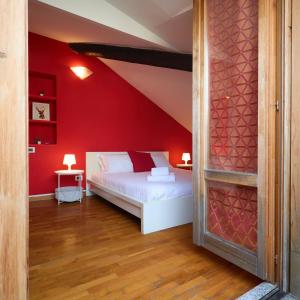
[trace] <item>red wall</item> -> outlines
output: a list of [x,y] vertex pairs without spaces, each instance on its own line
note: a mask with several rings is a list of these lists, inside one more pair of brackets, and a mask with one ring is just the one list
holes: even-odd
[[[30,182],[29,191],[31,195],[53,192],[56,186],[56,177],[53,170],[65,168],[62,164],[64,153],[76,153],[77,165],[73,168],[85,169],[85,152],[92,151],[165,150],[170,151],[170,160],[173,164],[181,162],[181,152],[192,152],[192,136],[189,132],[152,102],[96,58],[82,56],[72,52],[65,43],[30,33],[29,38],[29,70],[57,75],[57,145],[36,145],[36,153],[29,155],[29,174]],[[84,80],[80,80],[70,71],[69,66],[82,65],[92,70],[95,74]]]

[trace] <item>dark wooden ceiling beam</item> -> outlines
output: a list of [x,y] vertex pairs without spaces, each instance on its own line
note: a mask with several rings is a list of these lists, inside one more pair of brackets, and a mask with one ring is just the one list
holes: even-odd
[[192,72],[192,54],[186,54],[149,49],[118,46],[102,44],[80,43],[69,43],[70,48],[76,52],[81,54],[116,60],[159,67],[168,68]]

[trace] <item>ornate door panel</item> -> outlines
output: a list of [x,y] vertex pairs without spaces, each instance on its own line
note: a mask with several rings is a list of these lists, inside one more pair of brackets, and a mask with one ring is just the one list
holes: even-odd
[[264,67],[267,60],[263,61],[263,45],[259,44],[262,39],[260,28],[263,24],[262,14],[266,7],[258,0],[211,0],[198,2],[194,7],[200,14],[193,21],[199,25],[194,32],[194,39],[198,36],[199,42],[194,49],[194,62],[200,63],[198,68],[194,65],[194,98],[194,115],[195,119],[194,132],[198,136],[194,138],[194,160],[200,164],[195,170],[195,207],[194,238],[196,243],[210,250],[249,271],[262,277],[266,277],[265,260],[265,213],[267,186],[266,163],[269,157],[266,136],[266,124],[270,118],[266,111],[265,89],[268,87],[261,81],[266,71]]

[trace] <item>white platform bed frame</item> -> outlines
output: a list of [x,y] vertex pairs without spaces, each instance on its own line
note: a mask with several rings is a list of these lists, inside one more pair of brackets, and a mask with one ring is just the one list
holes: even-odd
[[[193,196],[151,201],[144,203],[139,202],[125,195],[94,182],[91,179],[92,175],[99,170],[98,161],[98,155],[102,153],[117,154],[126,154],[126,152],[86,152],[86,192],[87,196],[96,194],[108,201],[141,219],[141,233],[146,234],[181,225],[191,223],[193,218]],[[162,153],[169,159],[169,152],[150,152],[153,153]]]

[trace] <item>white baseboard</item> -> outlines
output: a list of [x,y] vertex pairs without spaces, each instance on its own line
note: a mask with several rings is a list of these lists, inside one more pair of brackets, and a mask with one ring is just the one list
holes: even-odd
[[43,194],[29,195],[29,201],[34,201],[47,200],[51,200],[55,198],[54,195],[54,193],[50,193],[46,194]]
[[[47,194],[41,194],[29,195],[29,201],[35,201],[50,200],[55,199],[55,197],[54,193],[49,193]],[[86,190],[83,190],[83,198],[85,195]]]

